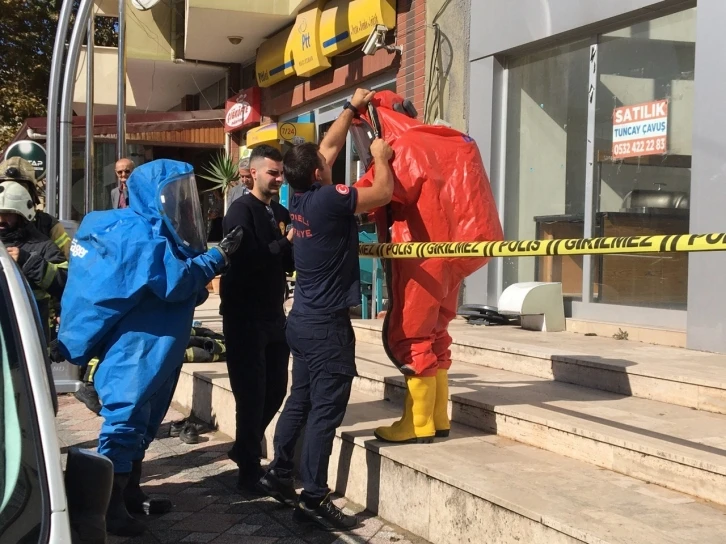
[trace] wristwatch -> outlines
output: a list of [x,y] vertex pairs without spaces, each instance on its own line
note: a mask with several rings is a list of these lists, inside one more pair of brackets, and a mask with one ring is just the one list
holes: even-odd
[[343,109],[350,109],[354,114],[355,119],[360,118],[360,113],[356,107],[352,105],[351,101],[346,101],[344,105],[343,104]]

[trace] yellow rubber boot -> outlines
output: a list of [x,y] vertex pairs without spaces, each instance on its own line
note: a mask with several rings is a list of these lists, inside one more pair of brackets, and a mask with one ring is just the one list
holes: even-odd
[[450,432],[450,421],[448,415],[448,398],[449,394],[448,379],[448,371],[445,369],[438,369],[436,377],[436,391],[435,404],[433,416],[436,432],[435,437],[448,437]]
[[[405,423],[404,418],[406,414],[412,414],[413,400],[409,391],[406,387],[406,393],[404,403],[404,416],[399,420],[393,423],[390,428],[392,430],[396,429]],[[408,419],[410,425],[410,416]]]
[[374,433],[377,438],[383,441],[397,443],[428,443],[432,442],[436,432],[433,420],[433,414],[436,396],[436,377],[406,377],[408,393],[403,416],[399,421],[388,427],[379,427]]

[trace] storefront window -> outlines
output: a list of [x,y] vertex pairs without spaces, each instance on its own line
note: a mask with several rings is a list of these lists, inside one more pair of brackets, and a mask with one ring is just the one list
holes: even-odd
[[[588,39],[508,60],[504,192],[504,227],[507,240],[581,238],[586,235],[610,237],[688,233],[689,228],[696,19],[696,7]],[[572,256],[504,259],[502,288],[518,282],[536,281],[561,282],[566,300],[583,300],[583,285],[590,296],[584,302],[665,309],[686,310],[688,254],[642,254],[591,256],[590,277],[584,278],[583,258]]]
[[[595,122],[595,153],[594,192],[595,198],[594,236],[626,236],[689,233],[689,214],[696,21],[696,8],[644,22],[601,36],[598,41],[598,77]],[[593,301],[601,303],[686,310],[688,257],[686,253],[668,254],[612,255],[593,258]]]
[[[512,240],[567,238],[582,238],[584,221],[588,109],[588,94],[589,41],[583,41],[511,60],[508,64],[509,72],[505,177],[505,238]],[[503,288],[515,283],[536,280],[562,282],[565,295],[576,299],[582,294],[582,258],[568,257],[512,258],[504,260]]]

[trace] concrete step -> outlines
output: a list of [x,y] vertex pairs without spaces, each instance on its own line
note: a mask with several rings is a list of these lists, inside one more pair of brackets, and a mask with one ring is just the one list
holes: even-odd
[[[726,416],[639,398],[635,398],[456,361],[450,371],[450,413],[453,421],[579,460],[704,499],[726,505]],[[405,391],[405,379],[387,359],[381,346],[359,343],[357,347],[358,389],[378,398],[390,400],[402,408]]]
[[[726,355],[596,337],[584,336],[568,332],[548,333],[525,331],[517,327],[476,327],[458,319],[451,323],[449,331],[453,339],[452,358],[459,361],[546,379],[575,384],[628,396],[634,396],[726,415]],[[381,344],[382,320],[354,320],[354,326],[359,343]]]
[[[398,417],[400,409],[392,404],[355,390],[344,421],[337,433],[329,471],[329,483],[337,491],[386,519],[435,544],[458,544],[463,542],[495,544],[625,543],[654,544],[716,543],[726,541],[726,509],[717,505],[701,502],[689,496],[498,436],[484,434],[469,427],[454,424],[450,438],[427,445],[388,445],[374,439],[372,432],[377,426],[391,423]],[[175,401],[204,419],[217,424],[222,432],[234,435],[234,406],[224,363],[185,364],[175,395]],[[268,431],[268,447],[275,424]]]

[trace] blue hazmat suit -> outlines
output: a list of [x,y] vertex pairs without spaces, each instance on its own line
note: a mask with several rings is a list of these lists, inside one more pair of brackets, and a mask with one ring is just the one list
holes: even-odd
[[[95,356],[101,361],[94,377],[94,384],[103,403],[101,415],[104,419],[97,450],[111,459],[116,473],[130,473],[133,461],[140,461],[154,438],[170,404],[180,371],[192,324],[194,308],[208,297],[206,285],[225,265],[225,255],[215,247],[205,253],[206,239],[189,244],[189,231],[202,232],[204,227],[191,165],[171,160],[158,160],[136,167],[128,181],[130,208],[90,213],[85,217],[72,243],[68,280],[61,304],[63,311],[58,340],[59,351],[71,363],[84,366]],[[192,179],[189,191],[178,190],[181,181]]]

